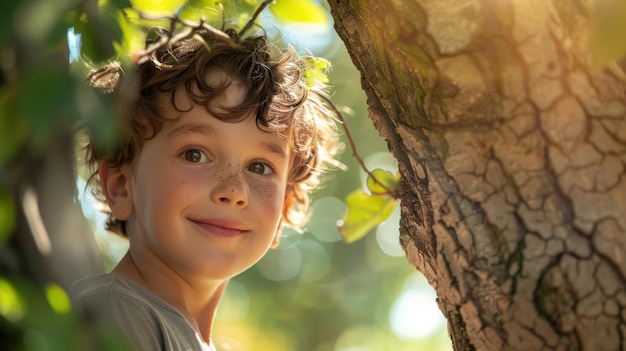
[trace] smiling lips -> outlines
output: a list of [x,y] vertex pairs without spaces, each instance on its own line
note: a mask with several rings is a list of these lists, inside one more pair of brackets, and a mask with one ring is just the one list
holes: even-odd
[[241,235],[249,232],[249,230],[247,229],[240,223],[228,220],[214,219],[209,220],[192,220],[193,223],[214,235],[225,237],[233,237]]

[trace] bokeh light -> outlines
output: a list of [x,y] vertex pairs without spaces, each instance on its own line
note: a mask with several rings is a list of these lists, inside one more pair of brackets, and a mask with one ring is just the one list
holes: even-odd
[[405,255],[404,250],[400,247],[399,236],[400,206],[397,206],[389,218],[378,226],[376,230],[376,236],[377,242],[381,250],[387,255],[395,257],[401,257]]
[[428,337],[440,329],[445,325],[445,319],[435,303],[436,295],[435,291],[429,286],[424,277],[420,274],[415,273],[408,277],[404,285],[403,290],[399,297],[395,301],[389,315],[391,327],[394,334],[403,339],[420,339]]
[[333,196],[317,199],[312,206],[311,220],[307,228],[310,233],[318,240],[324,242],[334,242],[342,240],[342,239],[337,229],[337,221],[342,218],[347,209],[346,204],[341,200]]
[[386,349],[386,336],[384,332],[375,326],[369,325],[356,325],[358,326],[353,326],[343,332],[336,343],[335,351],[374,351]]
[[322,279],[327,276],[331,269],[331,257],[327,249],[314,240],[306,238],[299,242],[299,246],[303,256],[303,265],[299,277],[300,283],[313,283]]
[[261,274],[268,279],[276,281],[283,281],[296,277],[300,271],[302,264],[302,255],[296,243],[284,246],[280,246],[268,252],[256,265],[256,267]]

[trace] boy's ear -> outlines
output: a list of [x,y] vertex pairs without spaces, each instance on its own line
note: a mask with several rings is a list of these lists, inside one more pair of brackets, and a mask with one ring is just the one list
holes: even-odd
[[276,232],[270,247],[272,248],[276,248],[279,244],[279,241],[282,228],[282,223],[283,221],[282,216],[277,227]]
[[112,167],[102,160],[99,166],[98,176],[99,175],[103,193],[107,203],[114,217],[118,220],[127,221],[133,211],[133,203],[129,167],[125,164],[119,167]]
[[287,215],[288,212],[291,207],[293,199],[293,197],[290,192],[291,191],[287,191],[285,197],[283,204],[283,207],[281,213],[281,217],[278,225],[276,231],[274,238],[271,245],[271,248],[275,248],[279,245],[279,241],[282,228],[283,220]]

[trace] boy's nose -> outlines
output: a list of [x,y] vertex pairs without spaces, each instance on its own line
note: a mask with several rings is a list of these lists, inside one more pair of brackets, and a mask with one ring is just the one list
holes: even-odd
[[235,207],[246,207],[248,202],[248,190],[245,182],[241,175],[237,173],[233,173],[217,181],[219,182],[214,187],[211,196],[215,203]]

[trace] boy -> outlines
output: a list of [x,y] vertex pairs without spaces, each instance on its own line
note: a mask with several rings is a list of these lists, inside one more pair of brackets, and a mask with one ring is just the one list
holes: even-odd
[[[87,146],[87,159],[93,170],[91,184],[110,211],[106,228],[129,238],[129,250],[112,272],[79,280],[72,289],[79,303],[98,309],[117,325],[137,350],[214,350],[211,340],[211,328],[216,308],[230,278],[244,271],[260,259],[269,248],[277,245],[282,224],[298,227],[302,224],[308,207],[308,192],[318,184],[318,177],[324,163],[332,162],[336,138],[333,110],[325,107],[326,97],[321,89],[304,81],[305,61],[290,49],[274,58],[264,35],[239,40],[233,31],[227,31],[230,40],[199,30],[193,37],[156,50],[149,59],[137,67],[139,83],[130,114],[122,116],[124,134],[116,148],[101,148],[93,139]],[[121,73],[113,65],[93,72],[89,78],[91,85],[109,93],[119,89]]]

